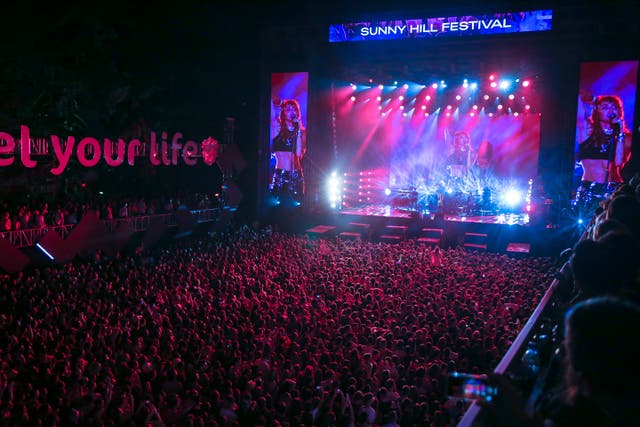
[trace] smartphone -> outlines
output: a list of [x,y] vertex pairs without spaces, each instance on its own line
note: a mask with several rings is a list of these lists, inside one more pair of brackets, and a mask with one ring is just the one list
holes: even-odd
[[447,381],[447,394],[449,397],[474,400],[479,400],[489,402],[496,398],[498,391],[497,385],[491,384],[487,375],[459,373],[456,372],[449,375]]

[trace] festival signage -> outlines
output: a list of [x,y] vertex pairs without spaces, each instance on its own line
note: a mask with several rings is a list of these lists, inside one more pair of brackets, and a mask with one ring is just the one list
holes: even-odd
[[330,25],[329,32],[329,42],[338,42],[424,38],[479,35],[547,31],[552,29],[552,10],[537,10],[535,11],[497,13],[486,15],[463,16],[373,21]]
[[[159,139],[155,132],[150,132],[148,150],[144,149],[146,144],[139,139],[132,139],[127,142],[120,137],[117,141],[104,138],[102,142],[97,138],[88,136],[81,139],[76,143],[76,137],[70,136],[65,140],[55,135],[49,136],[56,164],[50,171],[54,175],[61,175],[68,165],[71,158],[75,155],[78,161],[82,166],[90,168],[96,166],[102,159],[109,167],[116,167],[121,165],[126,161],[131,166],[135,165],[136,157],[141,157],[139,153],[144,153],[150,163],[155,166],[175,166],[179,164],[190,166],[196,165],[200,156],[204,163],[210,166],[215,163],[218,151],[218,141],[210,137],[200,143],[190,140],[182,142],[183,135],[179,132],[174,133],[169,140],[167,132],[161,132]],[[16,156],[25,168],[36,168],[39,159],[33,157],[29,126],[22,125],[19,139],[6,132],[0,131],[0,167],[10,166],[16,162]]]

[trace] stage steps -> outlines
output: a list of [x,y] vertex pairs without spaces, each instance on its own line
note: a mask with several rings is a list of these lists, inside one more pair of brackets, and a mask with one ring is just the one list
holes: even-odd
[[306,230],[306,234],[311,238],[323,238],[330,237],[334,234],[335,226],[327,225],[317,225],[313,227]]
[[347,226],[345,230],[337,235],[341,238],[348,240],[368,240],[370,236],[370,231],[371,225],[367,223],[354,222],[350,222]]
[[475,249],[480,250],[487,250],[487,245],[488,235],[485,233],[465,232],[464,237],[463,246],[467,248]]
[[382,231],[380,237],[379,235],[378,240],[382,242],[395,243],[400,242],[406,240],[407,236],[408,227],[401,225],[386,225]]
[[421,228],[420,236],[416,239],[418,243],[421,243],[431,245],[441,246],[444,230],[440,228]]

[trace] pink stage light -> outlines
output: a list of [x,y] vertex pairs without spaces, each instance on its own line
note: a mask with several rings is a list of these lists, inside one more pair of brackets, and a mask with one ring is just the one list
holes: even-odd
[[350,99],[351,101],[355,101],[356,99],[356,97],[355,96],[351,96]]
[[401,101],[404,100],[404,96],[402,95],[401,95],[397,98]]
[[525,80],[522,82],[522,86],[524,87],[528,87],[530,86],[530,82],[529,80]]
[[458,101],[460,101],[462,97],[460,96],[462,95],[456,95],[455,99]]
[[497,83],[494,81],[493,80],[490,84],[490,85],[492,88],[496,88],[497,87]]
[[381,84],[379,84],[378,87],[378,89],[382,91],[384,88],[385,87]]
[[437,83],[434,83],[430,86],[434,89],[437,89],[438,88],[438,84]]

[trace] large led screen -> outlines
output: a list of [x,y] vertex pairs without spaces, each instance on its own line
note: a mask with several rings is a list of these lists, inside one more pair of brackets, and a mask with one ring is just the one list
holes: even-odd
[[307,126],[308,72],[294,72],[292,73],[273,73],[271,81],[270,144],[269,187],[269,193],[280,201],[286,199],[295,203],[301,203],[305,193],[304,158],[306,152]]
[[579,205],[594,205],[603,197],[612,191],[629,176],[630,172],[628,166],[631,159],[632,135],[636,97],[636,85],[638,73],[638,61],[614,61],[612,62],[590,62],[581,64],[574,150],[575,156],[573,203]]
[[345,193],[345,200],[352,205],[371,203],[384,199],[384,194],[416,194],[418,210],[426,209],[438,198],[454,198],[456,204],[465,199],[476,203],[484,197],[486,205],[492,204],[486,198],[492,198],[494,207],[500,197],[513,189],[525,194],[538,173],[541,116],[539,112],[540,102],[534,80],[509,76],[490,75],[476,81],[440,81],[425,84],[397,82],[389,85],[346,85],[335,92],[336,128],[340,168],[347,176],[356,174],[362,177],[354,198]]

